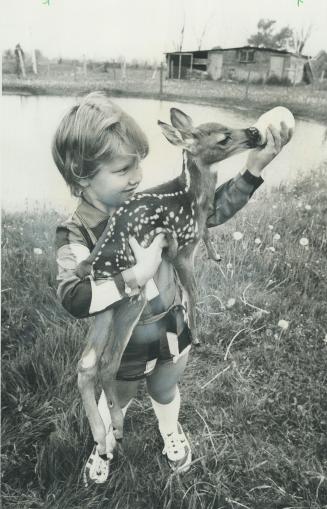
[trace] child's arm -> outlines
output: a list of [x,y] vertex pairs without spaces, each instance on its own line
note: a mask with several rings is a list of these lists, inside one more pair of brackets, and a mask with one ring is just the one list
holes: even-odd
[[279,133],[272,125],[267,130],[267,144],[262,148],[258,148],[251,150],[247,159],[246,168],[248,168],[242,175],[240,174],[218,187],[215,193],[213,208],[213,212],[208,216],[207,225],[209,227],[216,226],[225,222],[229,219],[247,203],[255,191],[263,182],[263,180],[260,175],[263,170],[281,150],[283,146],[288,142],[292,135],[292,130],[288,129],[285,123],[281,123],[281,129]]
[[243,175],[240,174],[218,187],[215,193],[213,208],[212,213],[208,216],[207,223],[208,227],[216,226],[225,222],[229,219],[247,203],[257,188],[263,183],[263,178],[255,176],[247,170]]
[[135,266],[122,272],[113,278],[97,281],[90,276],[84,280],[79,279],[75,273],[77,265],[91,254],[86,241],[78,227],[70,222],[58,227],[56,234],[58,274],[59,287],[57,292],[64,308],[71,314],[77,318],[84,318],[101,311],[119,302],[123,299],[129,297],[131,291],[138,292],[140,287],[145,285],[147,281],[153,277],[157,270],[161,261],[161,251],[165,244],[163,234],[158,235],[147,249],[139,246],[135,239],[131,239],[131,246],[134,252],[137,262]]

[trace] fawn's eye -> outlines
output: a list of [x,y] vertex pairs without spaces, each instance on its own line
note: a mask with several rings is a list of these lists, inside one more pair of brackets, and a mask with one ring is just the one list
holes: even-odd
[[225,138],[217,143],[219,145],[223,145],[223,146],[227,144],[231,138],[230,136],[226,136]]

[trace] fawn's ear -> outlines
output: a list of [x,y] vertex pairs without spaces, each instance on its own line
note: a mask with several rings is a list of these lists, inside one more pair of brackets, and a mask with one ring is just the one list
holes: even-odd
[[174,145],[180,145],[184,146],[185,144],[184,140],[179,130],[174,127],[159,120],[158,121],[158,125],[160,126],[163,133],[167,140]]
[[170,111],[170,116],[172,125],[178,129],[191,130],[192,130],[193,126],[193,123],[191,118],[182,111],[176,108],[171,108]]

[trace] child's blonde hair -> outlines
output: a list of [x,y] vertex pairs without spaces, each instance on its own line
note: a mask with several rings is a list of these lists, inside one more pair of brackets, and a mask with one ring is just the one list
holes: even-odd
[[149,148],[147,137],[132,117],[127,114],[118,106],[112,102],[104,92],[92,92],[82,99],[79,105],[73,106],[61,121],[54,136],[52,147],[52,153],[55,163],[74,196],[79,196],[81,192],[80,180],[84,178],[90,178],[97,173],[99,163],[110,160],[114,157],[123,153],[123,147],[128,145],[143,159],[148,154]]

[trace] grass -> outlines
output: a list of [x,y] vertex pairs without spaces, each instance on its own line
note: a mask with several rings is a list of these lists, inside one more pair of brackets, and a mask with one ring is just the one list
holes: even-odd
[[195,80],[169,80],[163,79],[163,89],[160,94],[160,73],[149,69],[127,69],[126,79],[122,77],[120,69],[115,70],[111,69],[108,73],[90,71],[87,75],[55,71],[34,76],[29,74],[27,79],[22,79],[12,74],[3,74],[3,89],[4,93],[51,95],[82,95],[97,89],[107,90],[112,96],[125,96],[134,97],[157,98],[173,101],[182,101],[212,105],[230,108],[239,108],[250,113],[254,111],[260,113],[277,105],[282,105],[289,108],[296,116],[321,121],[327,121],[327,92],[326,87],[323,83],[315,85],[280,86],[257,84],[251,83],[247,91],[246,83],[240,83],[229,81]]
[[[193,444],[194,462],[189,472],[182,476],[171,475],[161,456],[162,446],[150,403],[142,388],[127,414],[125,439],[115,459],[109,481],[103,486],[84,488],[81,481],[81,471],[91,448],[92,440],[77,388],[76,365],[82,349],[88,322],[73,320],[60,306],[56,298],[55,257],[52,246],[55,226],[61,218],[55,212],[43,210],[11,214],[3,212],[2,259],[2,507],[20,509],[44,508],[189,509],[248,508],[252,509],[327,508],[327,399],[326,376],[327,336],[327,252],[326,164],[317,173],[301,178],[295,186],[278,188],[270,194],[259,191],[245,208],[226,224],[213,231],[214,240],[223,259],[219,266],[205,258],[204,249],[199,252],[196,263],[199,292],[198,306],[202,346],[194,351],[181,384],[182,404],[180,419]],[[234,240],[233,234],[236,230],[244,235],[240,240]],[[288,321],[288,329],[278,326],[280,320]],[[300,238],[308,238],[308,246],[301,246]]]

